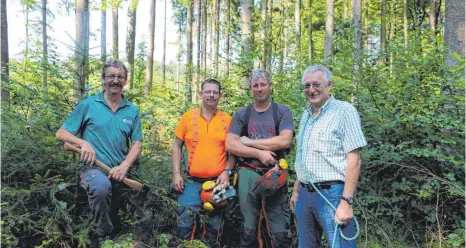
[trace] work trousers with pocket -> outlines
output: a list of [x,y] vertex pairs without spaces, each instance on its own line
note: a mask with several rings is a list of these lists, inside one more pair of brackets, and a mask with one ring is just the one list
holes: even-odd
[[286,185],[277,190],[272,196],[265,197],[259,192],[253,190],[256,185],[256,181],[260,178],[259,174],[245,168],[239,169],[239,203],[242,216],[243,228],[241,239],[241,247],[249,247],[254,248],[258,247],[258,229],[260,212],[262,207],[262,201],[264,201],[265,216],[273,245],[274,248],[284,247],[289,248],[291,244],[290,222],[291,214],[289,207],[287,189]]
[[108,236],[117,234],[122,226],[118,214],[119,210],[125,204],[127,199],[126,195],[131,191],[125,184],[108,179],[107,174],[101,169],[93,167],[85,167],[80,171],[81,185],[86,191],[88,195],[88,199],[93,221],[93,233],[98,237]]

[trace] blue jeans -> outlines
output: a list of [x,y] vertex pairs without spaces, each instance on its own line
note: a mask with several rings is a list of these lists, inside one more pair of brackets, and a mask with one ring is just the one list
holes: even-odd
[[[298,248],[310,248],[321,247],[322,232],[324,232],[330,246],[332,245],[336,226],[334,222],[335,212],[324,200],[317,192],[308,192],[306,188],[301,187],[296,205],[295,215],[297,220],[298,240]],[[330,188],[321,190],[321,192],[336,209],[340,202],[344,187],[344,185],[342,184],[330,186]],[[330,248],[356,248],[356,240],[348,241],[342,238],[340,234],[340,228],[338,228],[338,232],[336,236],[335,246]],[[344,235],[350,238],[355,235],[354,220],[350,220],[347,225],[341,226]]]
[[[200,198],[200,192],[202,189],[202,184],[191,180],[187,180],[183,192],[178,198],[179,205],[178,210],[180,216],[177,222],[177,233],[180,238],[185,239],[189,239],[193,230],[194,226],[197,222],[197,217],[199,217],[199,213],[202,209],[203,204]],[[201,237],[203,242],[211,246],[219,246],[219,238],[220,230],[223,226],[222,219],[222,213],[218,212],[205,214],[205,225],[205,237]]]
[[80,176],[81,180],[81,186],[86,190],[93,220],[93,230],[94,234],[100,237],[116,234],[119,230],[121,226],[120,220],[118,214],[119,210],[125,203],[126,199],[125,195],[131,190],[120,182],[109,180],[106,173],[99,168],[91,167],[86,167],[81,170]]

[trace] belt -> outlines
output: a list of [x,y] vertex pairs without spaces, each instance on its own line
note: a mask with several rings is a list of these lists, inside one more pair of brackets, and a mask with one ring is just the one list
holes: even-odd
[[[314,184],[315,187],[320,190],[323,189],[328,189],[332,187],[330,186],[344,184],[344,182],[340,180],[335,180],[333,181],[327,181],[323,182],[315,183]],[[314,186],[313,188],[311,184],[306,184],[302,182],[300,182],[302,187],[305,187],[308,192],[312,192],[315,191]]]
[[203,183],[207,181],[216,181],[217,179],[217,177],[203,178],[196,177],[192,176],[189,176],[188,179],[190,179],[194,181],[195,182],[199,183]]

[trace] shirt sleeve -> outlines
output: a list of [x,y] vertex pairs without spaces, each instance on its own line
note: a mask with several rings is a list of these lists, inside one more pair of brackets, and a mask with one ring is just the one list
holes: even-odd
[[185,113],[180,120],[176,129],[175,130],[175,136],[182,141],[185,141],[185,137],[187,129],[186,125],[187,117],[188,119],[187,113]]
[[140,114],[138,110],[134,123],[134,129],[133,127],[131,138],[132,142],[137,141],[142,141],[143,138],[142,134],[142,130],[141,125]]
[[350,105],[345,114],[342,125],[342,146],[345,153],[348,153],[356,149],[363,147],[367,145],[367,143],[362,130],[361,124],[361,120],[359,114],[354,106]]
[[281,109],[282,116],[279,123],[279,132],[283,131],[284,130],[292,130],[294,133],[295,129],[293,121],[292,113],[289,107],[283,106]]
[[243,126],[243,122],[242,117],[243,117],[245,112],[244,108],[240,109],[241,110],[236,111],[232,118],[228,132],[239,136],[241,135]]
[[65,121],[61,127],[62,129],[66,130],[76,136],[84,126],[87,120],[86,119],[86,115],[89,105],[88,99],[84,99],[86,100],[81,101],[76,107]]

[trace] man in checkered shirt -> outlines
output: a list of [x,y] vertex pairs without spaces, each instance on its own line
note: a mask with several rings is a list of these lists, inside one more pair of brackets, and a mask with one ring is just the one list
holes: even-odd
[[[356,247],[356,240],[349,241],[344,239],[340,236],[339,230],[335,230],[335,223],[344,223],[340,226],[345,237],[353,237],[355,233],[352,204],[361,166],[360,149],[367,144],[362,131],[360,117],[356,109],[349,103],[335,99],[330,93],[333,84],[330,72],[325,66],[309,66],[303,74],[302,82],[304,86],[304,92],[309,102],[303,114],[300,122],[299,133],[297,137],[297,150],[295,166],[298,179],[295,183],[290,203],[290,207],[295,213],[297,220],[298,239],[299,247],[321,247],[322,230],[324,232],[330,245],[332,245],[335,231],[339,231],[336,236],[335,247]],[[321,197],[311,185],[312,182],[336,209],[336,211]]]

